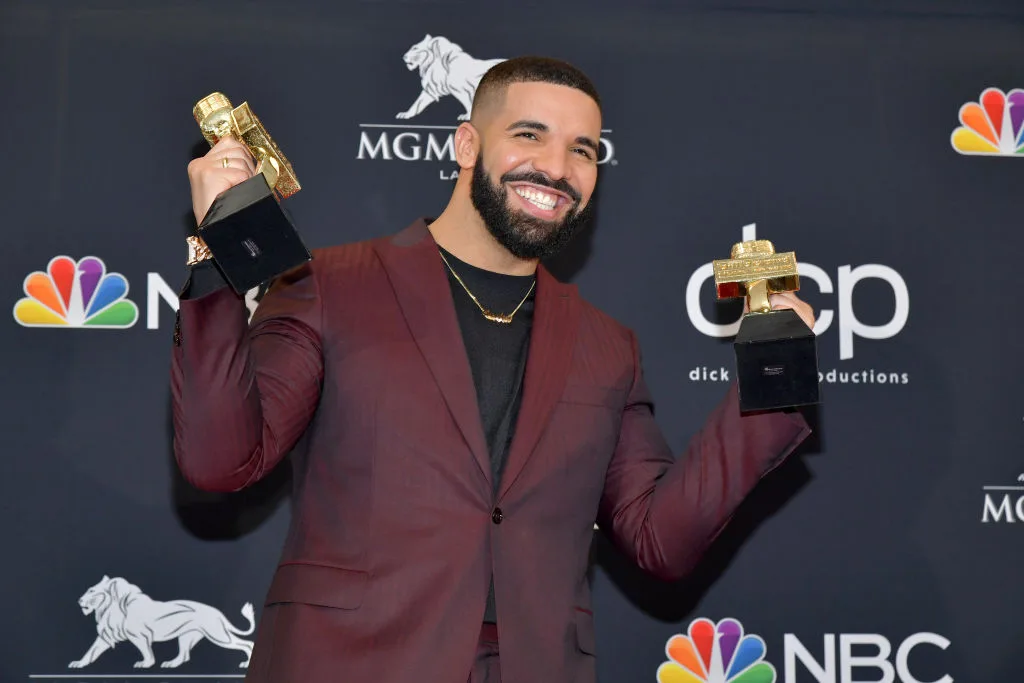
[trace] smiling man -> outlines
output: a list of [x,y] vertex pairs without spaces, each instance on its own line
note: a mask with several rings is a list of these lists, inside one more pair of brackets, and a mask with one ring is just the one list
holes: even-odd
[[[224,282],[212,261],[196,258],[182,297],[172,367],[176,459],[184,475],[200,489],[235,492],[261,479],[290,453],[294,484],[292,525],[262,612],[248,680],[263,682],[436,683],[592,683],[595,679],[595,638],[587,571],[594,522],[640,567],[665,580],[685,577],[752,487],[807,436],[809,429],[798,413],[740,414],[733,385],[684,453],[674,458],[655,422],[634,333],[582,299],[574,286],[559,283],[540,263],[586,226],[593,212],[601,113],[599,95],[584,74],[565,62],[528,56],[502,62],[486,73],[476,92],[472,115],[456,132],[454,148],[461,172],[449,204],[436,220],[421,219],[392,237],[314,251],[312,262],[276,280],[247,326],[244,303]],[[217,194],[253,175],[253,163],[242,144],[225,139],[189,166],[194,213],[200,222]],[[812,327],[813,311],[793,294],[772,295],[773,307],[794,309]]]

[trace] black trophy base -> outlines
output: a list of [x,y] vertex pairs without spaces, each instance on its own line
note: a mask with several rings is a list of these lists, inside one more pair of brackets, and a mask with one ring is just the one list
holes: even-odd
[[740,408],[741,412],[775,410],[819,403],[819,383],[815,333],[792,310],[785,309],[761,314],[751,314],[743,317],[734,345],[736,358]]
[[258,174],[217,196],[199,227],[199,234],[210,250],[217,266],[236,293],[242,294],[310,260],[311,256],[290,220],[262,174]]

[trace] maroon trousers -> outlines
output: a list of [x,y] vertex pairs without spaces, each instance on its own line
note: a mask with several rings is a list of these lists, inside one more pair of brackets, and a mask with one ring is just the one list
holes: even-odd
[[500,674],[499,659],[498,634],[496,625],[491,623],[483,623],[474,663],[468,679],[468,683],[500,683],[501,678]]

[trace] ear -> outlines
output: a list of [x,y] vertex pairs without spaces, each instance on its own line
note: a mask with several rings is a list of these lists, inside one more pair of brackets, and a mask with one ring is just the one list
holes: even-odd
[[474,168],[480,148],[480,135],[476,128],[469,122],[463,122],[457,129],[454,135],[454,147],[455,159],[462,170]]
[[431,39],[431,35],[429,34],[425,34],[424,40],[429,40]]
[[104,575],[102,579],[103,582],[107,582],[109,581],[109,577],[106,575]]

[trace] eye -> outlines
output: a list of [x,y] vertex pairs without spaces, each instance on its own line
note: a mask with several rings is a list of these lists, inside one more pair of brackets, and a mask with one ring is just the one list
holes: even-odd
[[516,137],[526,137],[529,139],[537,140],[538,139],[534,132],[527,131],[523,131],[516,134]]
[[572,151],[579,154],[588,160],[592,160],[592,154],[588,148],[580,147],[575,147]]

